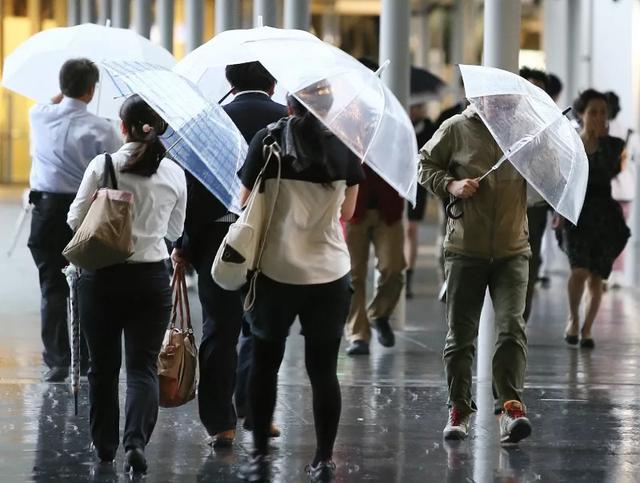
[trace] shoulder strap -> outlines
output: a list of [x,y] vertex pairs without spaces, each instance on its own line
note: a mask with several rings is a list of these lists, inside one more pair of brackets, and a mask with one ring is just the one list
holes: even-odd
[[101,184],[101,188],[108,188],[111,186],[116,190],[118,189],[118,185],[114,167],[110,153],[105,153],[105,167]]

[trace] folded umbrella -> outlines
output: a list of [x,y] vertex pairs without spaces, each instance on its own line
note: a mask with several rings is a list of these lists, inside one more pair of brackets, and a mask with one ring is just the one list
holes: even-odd
[[482,179],[497,169],[508,159],[533,188],[560,214],[575,224],[580,214],[585,195],[589,171],[588,160],[580,137],[565,115],[569,110],[561,111],[552,99],[541,89],[519,76],[507,71],[482,66],[460,65],[466,95],[504,154],[489,171],[478,179]]
[[246,42],[257,58],[282,85],[303,104],[352,151],[367,164],[402,196],[415,204],[417,169],[417,142],[412,124],[404,108],[380,78],[364,65],[340,49],[317,39],[285,39],[275,38]]
[[[2,85],[11,90],[41,103],[48,103],[53,96],[60,92],[59,79],[59,71],[64,62],[73,58],[85,57],[96,62],[112,60],[142,61],[170,68],[176,63],[175,58],[165,49],[153,43],[131,30],[93,24],[83,24],[76,26],[50,29],[37,33],[24,42],[7,57],[4,63]],[[107,118],[118,119],[118,111],[122,100],[106,76],[101,75],[96,94],[89,107],[90,111]]]
[[63,269],[69,287],[68,310],[68,316],[71,327],[71,385],[74,398],[74,414],[78,415],[78,402],[80,383],[81,361],[80,338],[80,323],[78,305],[78,298],[77,285],[79,276],[78,269],[72,263]]
[[121,96],[139,94],[168,124],[170,128],[161,138],[168,151],[168,155],[179,163],[192,174],[231,211],[238,213],[240,209],[237,197],[240,191],[240,182],[236,173],[244,161],[248,147],[241,134],[228,116],[220,106],[207,100],[193,83],[169,69],[147,63],[123,61],[125,62],[105,62],[101,64]]

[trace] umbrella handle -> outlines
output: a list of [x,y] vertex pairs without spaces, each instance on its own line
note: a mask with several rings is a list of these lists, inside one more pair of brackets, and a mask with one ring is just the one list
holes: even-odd
[[461,218],[463,216],[463,212],[460,208],[459,214],[455,214],[453,211],[454,206],[459,202],[462,200],[459,198],[454,198],[448,202],[447,203],[445,207],[445,211],[447,216],[452,219],[456,220]]

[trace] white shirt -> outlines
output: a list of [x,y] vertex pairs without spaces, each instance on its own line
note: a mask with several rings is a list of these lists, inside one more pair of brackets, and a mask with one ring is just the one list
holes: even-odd
[[[168,250],[164,238],[175,241],[182,235],[186,210],[187,190],[184,172],[176,163],[166,158],[162,160],[156,173],[149,177],[119,172],[139,143],[126,143],[121,149],[112,155],[119,190],[131,192],[133,196],[134,211],[132,232],[134,245],[134,253],[127,261],[132,262],[156,262],[168,258]],[[95,192],[100,186],[105,168],[105,155],[98,155],[90,163],[86,170],[76,197],[71,206],[67,218],[68,225],[75,231],[82,222],[90,206]]]
[[99,154],[106,152],[115,152],[122,144],[122,139],[110,122],[87,111],[87,104],[79,100],[66,97],[58,104],[36,104],[30,111],[30,151],[32,162],[30,177],[30,185],[33,190],[48,192],[73,194],[77,192],[85,170],[90,161]]

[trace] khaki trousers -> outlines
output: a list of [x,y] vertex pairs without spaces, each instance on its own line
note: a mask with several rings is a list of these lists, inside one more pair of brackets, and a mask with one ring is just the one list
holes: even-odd
[[508,400],[522,401],[521,397],[527,361],[527,340],[523,315],[527,288],[529,263],[527,254],[496,260],[489,260],[469,257],[445,251],[445,269],[447,281],[447,292],[446,296],[448,331],[443,355],[449,391],[448,404],[464,412],[474,411],[476,407],[471,395],[472,377],[472,367],[475,356],[480,316],[487,288],[490,294],[495,313],[495,326],[497,335],[492,365],[493,385],[497,402],[500,406]]
[[[362,340],[368,343],[371,337],[370,320],[385,317],[390,317],[399,299],[404,282],[403,272],[406,267],[404,252],[404,230],[402,219],[388,226],[381,217],[379,210],[368,210],[364,218],[358,223],[351,223],[346,226],[347,242],[351,260],[351,271],[354,290],[351,302],[350,310],[345,329],[345,336],[349,342]],[[373,242],[377,270],[379,275],[371,302],[366,307],[366,287],[370,246]]]

